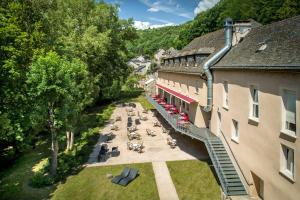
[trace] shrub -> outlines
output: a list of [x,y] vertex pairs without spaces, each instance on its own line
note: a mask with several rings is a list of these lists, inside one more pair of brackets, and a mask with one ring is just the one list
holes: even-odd
[[29,183],[31,187],[38,188],[39,188],[51,185],[53,184],[53,180],[48,174],[44,174],[40,172],[36,172],[31,178]]

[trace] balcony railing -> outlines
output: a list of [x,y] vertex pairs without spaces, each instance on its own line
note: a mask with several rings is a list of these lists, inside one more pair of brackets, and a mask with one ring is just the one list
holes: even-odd
[[246,195],[247,193],[241,181],[237,172],[233,166],[231,159],[230,159],[222,142],[218,137],[213,134],[206,128],[200,128],[194,125],[195,124],[190,124],[186,126],[179,124],[177,118],[165,111],[165,109],[149,96],[147,95],[148,100],[156,109],[162,116],[176,131],[184,134],[204,142],[216,172],[221,184],[223,190],[226,196],[239,195]]
[[157,110],[168,122],[174,129],[180,132],[190,136],[196,139],[198,139],[204,142],[207,139],[216,139],[217,137],[213,134],[206,128],[200,128],[191,123],[186,126],[178,123],[178,122],[177,118],[165,111],[165,109],[149,96],[147,96],[148,101],[153,105],[154,105]]

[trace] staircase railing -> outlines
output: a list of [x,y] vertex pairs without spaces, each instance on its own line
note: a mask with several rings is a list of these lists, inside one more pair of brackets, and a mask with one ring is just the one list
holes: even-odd
[[221,166],[220,162],[212,146],[212,141],[220,141],[223,146],[222,140],[213,134],[206,128],[200,128],[194,125],[195,124],[190,124],[187,128],[177,122],[177,119],[172,116],[172,115],[165,111],[165,109],[153,99],[149,96],[147,95],[146,97],[148,100],[157,110],[170,125],[177,131],[204,142],[205,145],[207,149],[209,155],[218,177],[222,188],[226,196],[228,195],[227,190],[228,192],[227,182],[225,178],[225,175],[223,171],[220,166]]

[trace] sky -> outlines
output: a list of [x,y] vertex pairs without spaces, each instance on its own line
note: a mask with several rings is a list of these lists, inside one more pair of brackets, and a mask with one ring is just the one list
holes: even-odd
[[134,24],[137,29],[141,29],[156,28],[166,26],[177,25],[193,19],[197,14],[210,8],[214,6],[219,0],[106,0],[107,3],[118,4],[120,7],[119,14],[122,19],[134,18]]

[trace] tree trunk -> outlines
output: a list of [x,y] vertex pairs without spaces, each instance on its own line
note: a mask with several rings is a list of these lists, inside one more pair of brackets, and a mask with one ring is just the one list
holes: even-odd
[[52,141],[51,142],[52,144],[51,149],[52,153],[51,166],[51,175],[54,176],[56,175],[57,167],[58,148],[57,134],[56,130],[54,126],[54,120],[53,107],[53,103],[49,103],[48,108],[48,124],[50,129]]
[[73,149],[74,143],[74,135],[73,131],[66,131],[67,143],[66,151],[67,150],[68,151]]
[[70,131],[66,131],[66,138],[67,144],[66,149],[67,151],[70,150]]
[[72,150],[74,145],[74,132],[72,131],[70,131],[70,140],[69,149]]

